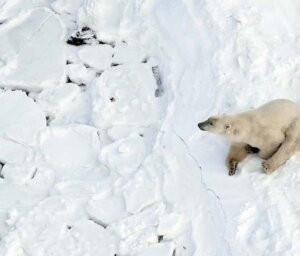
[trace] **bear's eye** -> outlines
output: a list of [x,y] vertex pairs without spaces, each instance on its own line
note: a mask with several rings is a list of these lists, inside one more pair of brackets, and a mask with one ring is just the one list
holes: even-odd
[[225,129],[229,129],[230,127],[231,126],[227,124],[226,126],[225,124]]
[[210,121],[210,122],[207,123],[212,126],[213,124],[214,123]]

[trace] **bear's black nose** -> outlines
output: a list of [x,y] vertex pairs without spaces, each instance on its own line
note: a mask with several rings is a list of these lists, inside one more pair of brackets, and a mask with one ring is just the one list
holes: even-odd
[[203,127],[205,124],[205,122],[200,122],[202,123],[198,123],[198,125],[199,129],[204,131],[204,127]]

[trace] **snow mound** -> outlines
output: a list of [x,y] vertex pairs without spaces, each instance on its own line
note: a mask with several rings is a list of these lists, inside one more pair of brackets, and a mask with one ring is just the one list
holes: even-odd
[[117,142],[112,143],[105,147],[101,151],[101,158],[103,162],[113,170],[119,173],[124,176],[128,175],[132,173],[137,170],[146,156],[147,150],[146,151],[147,146],[144,141],[140,136],[136,134],[132,134],[126,138],[121,139],[116,141]]

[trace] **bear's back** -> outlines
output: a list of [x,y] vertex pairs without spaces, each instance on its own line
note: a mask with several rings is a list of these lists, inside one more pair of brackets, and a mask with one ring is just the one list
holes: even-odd
[[250,111],[245,115],[249,114],[252,118],[255,117],[259,123],[264,123],[268,126],[275,126],[279,127],[288,126],[296,117],[300,116],[300,105],[292,101],[285,99],[276,99],[254,110]]

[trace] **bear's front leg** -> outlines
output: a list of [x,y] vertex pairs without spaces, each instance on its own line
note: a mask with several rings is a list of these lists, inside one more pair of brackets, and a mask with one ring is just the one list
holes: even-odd
[[274,164],[271,160],[267,160],[262,162],[263,169],[266,174],[271,174],[274,170],[275,172],[276,168]]
[[229,171],[228,172],[229,176],[233,176],[236,172],[238,163],[239,162],[234,159],[230,159],[227,164],[228,166]]
[[243,143],[233,143],[231,146],[229,153],[226,160],[227,166],[229,170],[228,174],[231,176],[235,174],[238,166],[238,163],[244,159],[245,159],[248,153],[247,150],[248,147],[247,144]]

